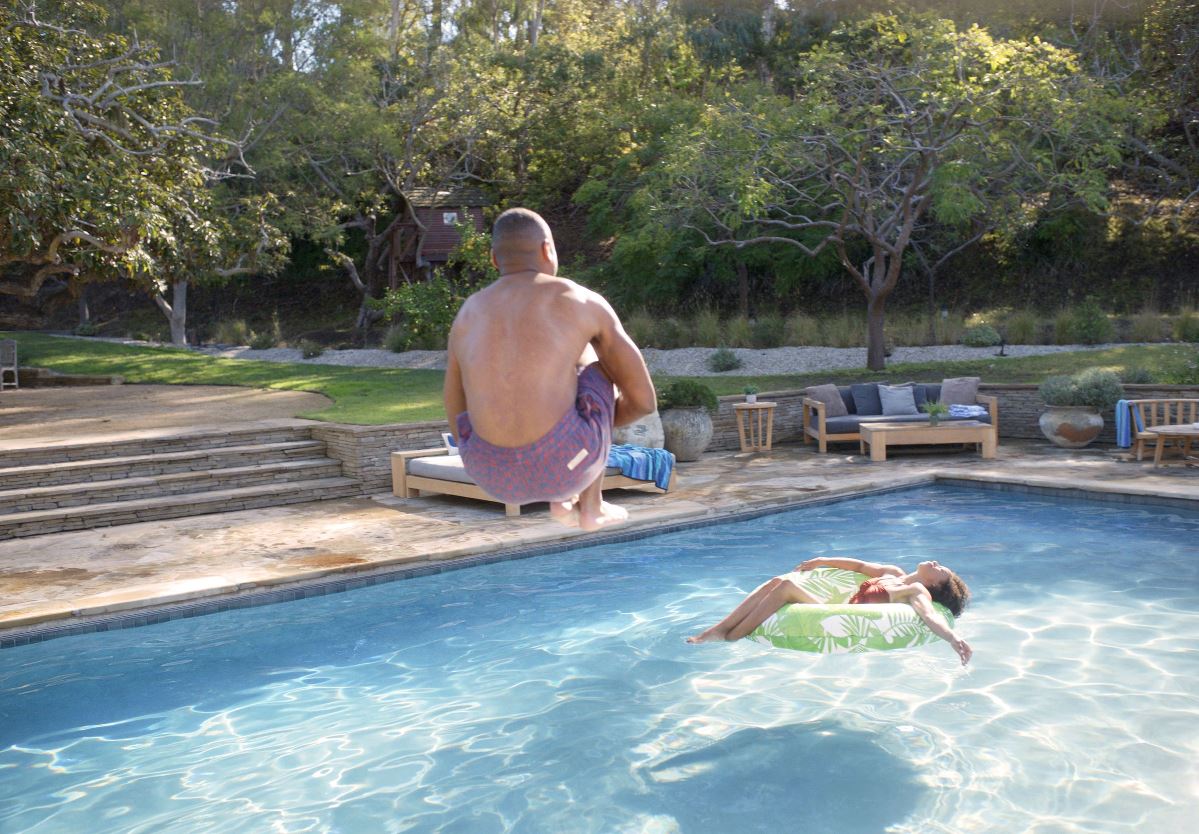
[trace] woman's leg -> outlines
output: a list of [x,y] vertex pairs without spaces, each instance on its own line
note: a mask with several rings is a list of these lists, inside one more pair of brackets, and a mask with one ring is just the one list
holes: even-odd
[[[789,580],[779,577],[775,577],[761,585],[747,596],[731,613],[718,623],[698,635],[686,639],[690,643],[700,643],[716,640],[735,640],[748,634],[786,602],[821,603],[819,599]],[[757,618],[747,629],[743,625]],[[765,614],[758,615],[763,609],[768,609]]]

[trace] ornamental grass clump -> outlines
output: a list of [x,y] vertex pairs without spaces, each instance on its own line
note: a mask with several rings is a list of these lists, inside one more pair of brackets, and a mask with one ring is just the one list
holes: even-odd
[[998,331],[989,324],[983,323],[967,327],[962,335],[961,341],[964,346],[971,347],[989,347],[999,345],[1002,339]]
[[716,373],[725,372],[741,368],[743,364],[742,359],[726,347],[720,347],[709,355],[707,362],[708,369]]
[[1123,397],[1123,390],[1119,376],[1113,371],[1097,368],[1091,368],[1070,376],[1052,376],[1043,381],[1039,389],[1042,400],[1049,406],[1084,407],[1104,411],[1113,408],[1118,400]]
[[686,379],[673,381],[662,388],[658,397],[659,412],[674,409],[702,407],[711,414],[716,413],[718,406],[718,400],[712,389],[702,383]]

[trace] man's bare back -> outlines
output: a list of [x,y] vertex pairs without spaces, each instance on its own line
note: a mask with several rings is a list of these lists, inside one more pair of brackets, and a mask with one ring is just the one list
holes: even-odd
[[[502,278],[466,300],[451,329],[447,354],[445,405],[451,428],[458,436],[461,421],[479,441],[460,437],[464,464],[475,479],[488,476],[492,495],[510,491],[514,495],[528,495],[543,487],[507,482],[521,479],[522,472],[495,473],[495,462],[510,457],[504,450],[529,448],[540,454],[572,430],[567,425],[584,395],[601,399],[591,403],[614,425],[625,425],[655,410],[654,388],[639,350],[626,333],[605,298],[567,279],[556,277],[557,258],[548,226],[535,213],[515,208],[497,218],[493,235],[493,258]],[[575,458],[565,462],[543,457],[537,472],[524,471],[528,483],[549,472],[566,484],[571,482],[568,471],[585,462],[580,472],[599,473],[573,496],[539,495],[525,500],[547,500],[559,520],[591,529],[623,520],[628,513],[601,500],[603,441],[595,440],[593,448],[580,448]],[[602,373],[578,370],[596,361]],[[612,426],[607,422],[597,428],[608,438]],[[469,444],[479,447],[500,447],[474,452]],[[613,402],[613,383],[619,393]]]

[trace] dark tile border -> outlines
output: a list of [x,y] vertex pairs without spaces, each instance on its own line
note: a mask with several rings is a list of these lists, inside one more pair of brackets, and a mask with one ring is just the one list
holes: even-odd
[[832,504],[870,496],[940,485],[1030,494],[1047,497],[1129,504],[1142,504],[1199,510],[1199,501],[1163,496],[1088,491],[1077,487],[1035,486],[1012,482],[982,481],[939,475],[915,481],[830,495],[811,496],[783,504],[711,515],[609,535],[596,539],[559,541],[538,545],[502,549],[465,557],[415,565],[380,568],[337,579],[322,579],[267,591],[252,591],[169,605],[63,621],[55,621],[0,633],[0,650],[76,635],[139,627],[229,611],[323,596],[387,583],[501,562],[569,551],[577,548],[623,543],[727,523],[735,523],[812,506]]

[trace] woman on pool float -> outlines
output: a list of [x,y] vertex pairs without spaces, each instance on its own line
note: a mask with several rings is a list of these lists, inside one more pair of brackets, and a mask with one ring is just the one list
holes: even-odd
[[[849,599],[848,603],[907,603],[935,635],[949,643],[966,666],[972,655],[972,648],[954,632],[945,619],[932,605],[934,601],[942,604],[956,617],[960,615],[970,596],[969,589],[956,573],[934,561],[920,562],[914,572],[908,573],[896,566],[845,558],[812,558],[797,566],[796,572],[804,572],[823,567],[856,572],[869,577]],[[825,604],[827,600],[819,599],[793,578],[795,572],[772,578],[753,591],[725,618],[700,634],[687,638],[688,643],[701,643],[718,640],[735,641],[748,635],[786,604]]]

